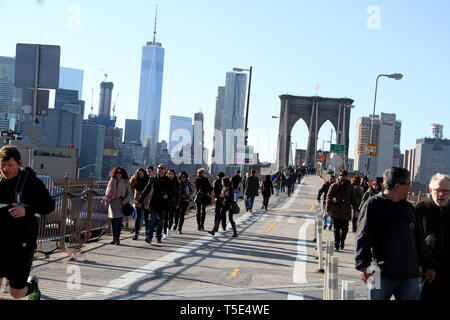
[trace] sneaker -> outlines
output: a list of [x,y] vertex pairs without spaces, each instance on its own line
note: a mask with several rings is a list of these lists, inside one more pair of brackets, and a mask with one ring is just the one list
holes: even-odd
[[110,244],[116,244],[116,239],[115,239],[111,241]]
[[167,239],[167,235],[165,234],[164,233],[162,239],[165,239],[163,240]]
[[131,239],[134,240],[138,240],[138,235],[136,235]]
[[157,239],[157,243],[161,243],[161,239]]
[[3,293],[9,293],[10,291],[8,284],[7,286],[6,284],[3,290]]
[[33,276],[29,278],[29,282],[34,282],[35,284],[35,289],[32,293],[28,295],[28,300],[40,300],[41,296],[41,293],[38,287],[38,278],[35,276]]
[[120,245],[120,241],[118,239],[115,244],[118,245]]
[[178,235],[182,234],[182,231],[181,230],[178,230],[177,234],[180,234]]
[[151,244],[151,239],[147,237],[146,236],[145,241],[146,243]]
[[170,236],[170,229],[168,229],[167,232],[167,238],[171,237]]

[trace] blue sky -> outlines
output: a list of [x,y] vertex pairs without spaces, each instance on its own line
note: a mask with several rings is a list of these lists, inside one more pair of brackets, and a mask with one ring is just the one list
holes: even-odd
[[[159,0],[157,39],[166,50],[161,114],[160,139],[167,139],[170,115],[190,116],[200,110],[204,112],[207,142],[211,141],[217,87],[225,84],[225,74],[234,67],[248,68],[253,65],[253,73],[249,117],[249,144],[254,145],[262,160],[275,161],[278,121],[270,116],[280,114],[279,94],[316,95],[316,87],[320,83],[319,96],[336,98],[347,97],[355,100],[352,112],[349,156],[353,157],[355,151],[356,131],[356,119],[372,112],[376,76],[382,73],[404,73],[402,81],[380,78],[376,112],[394,112],[402,122],[401,150],[414,148],[416,139],[430,135],[430,124],[436,122],[444,125],[444,137],[449,130],[450,70],[450,0],[421,1],[417,0],[378,1],[374,0],[316,1],[285,0],[277,1],[255,0]],[[119,91],[116,113],[119,127],[124,127],[125,118],[137,118],[141,54],[142,46],[153,38],[155,0],[114,1],[0,0],[0,28],[2,35],[0,45],[0,56],[14,56],[16,43],[35,43],[61,45],[61,66],[84,69],[83,98],[86,102],[86,116],[92,104],[91,88],[94,89],[94,113],[98,111],[99,83],[104,80],[101,68],[108,71],[110,81],[114,82],[114,99]],[[293,128],[292,141],[298,143],[298,147],[306,147],[306,125],[300,122]],[[327,123],[321,128],[318,145],[330,138],[331,125]],[[379,15],[368,9],[375,6]]]

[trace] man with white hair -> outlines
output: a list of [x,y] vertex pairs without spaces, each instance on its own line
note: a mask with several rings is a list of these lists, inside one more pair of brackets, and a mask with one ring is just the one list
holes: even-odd
[[449,202],[450,198],[450,175],[437,173],[430,179],[429,190],[432,199],[427,199],[421,202],[416,205],[416,210],[419,220],[423,225],[425,241],[431,250],[433,257],[437,264],[437,271],[435,280],[431,283],[423,282],[421,300],[441,300],[447,298],[447,289],[450,284],[450,210]]

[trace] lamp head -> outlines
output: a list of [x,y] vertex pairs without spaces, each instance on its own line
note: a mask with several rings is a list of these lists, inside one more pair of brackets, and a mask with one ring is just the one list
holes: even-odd
[[396,73],[388,75],[389,78],[394,78],[396,80],[401,80],[403,77],[404,76],[400,73]]

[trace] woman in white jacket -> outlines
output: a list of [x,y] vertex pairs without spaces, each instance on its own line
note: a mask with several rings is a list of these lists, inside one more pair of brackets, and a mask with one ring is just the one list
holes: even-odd
[[126,170],[121,167],[116,167],[111,170],[110,176],[110,180],[108,183],[104,198],[108,212],[108,216],[111,220],[111,224],[113,236],[113,241],[110,243],[118,245],[120,244],[119,238],[121,233],[123,216],[122,209],[124,205],[130,201],[132,193],[131,191],[130,184]]

